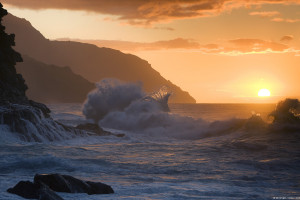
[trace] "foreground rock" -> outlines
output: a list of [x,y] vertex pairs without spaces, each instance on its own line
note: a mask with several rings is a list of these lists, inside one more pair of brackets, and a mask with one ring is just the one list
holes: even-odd
[[8,188],[7,192],[18,195],[24,198],[29,199],[49,200],[62,200],[64,199],[59,196],[52,190],[47,186],[41,183],[33,183],[29,181],[20,181],[17,185],[12,188]]
[[66,175],[55,174],[51,174],[41,175],[37,174],[34,178],[34,182],[37,183],[42,183],[46,185],[53,190],[57,192],[76,193],[86,193],[90,195],[93,194],[109,194],[114,193],[113,189],[108,185],[98,182],[85,181]]
[[88,123],[84,124],[81,124],[75,127],[78,129],[87,131],[95,133],[99,135],[111,135],[111,133],[103,130],[103,129],[96,124]]
[[99,182],[84,181],[73,177],[68,175],[54,174],[36,174],[34,178],[34,183],[27,181],[21,181],[16,185],[12,188],[8,188],[7,192],[18,195],[22,197],[27,199],[50,200],[64,200],[59,196],[54,192],[78,193],[86,193],[90,195],[95,194],[111,194],[115,192],[110,186],[103,183]]

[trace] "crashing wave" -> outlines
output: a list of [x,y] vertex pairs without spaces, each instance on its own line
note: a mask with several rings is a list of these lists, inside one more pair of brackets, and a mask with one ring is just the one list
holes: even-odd
[[[102,127],[116,130],[120,130],[135,134],[141,134],[158,137],[168,137],[180,139],[197,139],[227,135],[234,133],[242,133],[247,137],[265,133],[269,133],[273,131],[271,125],[264,121],[259,114],[254,114],[248,119],[230,119],[222,121],[209,122],[202,119],[196,119],[189,117],[171,113],[165,111],[169,111],[168,100],[171,94],[167,87],[163,87],[157,92],[147,95],[141,90],[141,85],[132,83],[125,83],[112,79],[106,79],[97,84],[97,90],[90,93],[85,103],[83,112],[88,119],[92,119]],[[299,120],[299,115],[296,114],[296,110],[299,104],[299,100],[289,100],[279,103],[275,111],[270,114],[275,117],[273,123],[290,121],[292,119],[295,121]]]
[[107,114],[112,111],[122,110],[128,106],[134,101],[142,98],[146,94],[142,90],[140,84],[130,83],[124,83],[116,79],[104,79],[96,84],[96,89],[89,93],[87,99],[84,103],[83,108],[83,113],[87,119],[92,119],[96,124],[100,120]]
[[169,113],[168,99],[172,93],[170,91],[166,86],[162,87],[159,91],[146,95],[142,90],[140,84],[126,83],[113,79],[105,79],[97,84],[97,89],[91,92],[88,96],[83,108],[83,113],[87,119],[92,119],[102,127],[127,131],[134,133],[142,133],[148,135],[152,135],[170,137],[184,139],[198,139],[206,137],[211,137],[229,134],[243,129],[249,131],[251,130],[265,127],[265,124],[258,115],[253,116],[249,119],[231,119],[223,121],[218,121],[211,123],[203,120]]
[[167,87],[162,87],[159,91],[152,93],[148,95],[142,90],[142,85],[139,83],[126,83],[116,79],[104,79],[96,84],[97,88],[88,94],[87,100],[85,102],[83,106],[83,113],[87,119],[92,119],[96,124],[105,117],[105,116],[111,112],[119,111],[123,111],[132,104],[137,101],[143,101],[150,102],[157,105],[161,111],[169,111],[168,102],[171,93]]
[[162,111],[169,112],[170,110],[168,104],[168,100],[172,93],[168,87],[167,86],[163,86],[156,92],[154,92],[147,96],[143,98],[144,101],[148,101],[156,103],[159,105]]

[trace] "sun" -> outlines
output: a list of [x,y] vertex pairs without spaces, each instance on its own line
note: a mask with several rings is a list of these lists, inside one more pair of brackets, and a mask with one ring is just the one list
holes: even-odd
[[258,96],[261,97],[267,97],[271,95],[271,94],[269,90],[264,88],[265,89],[260,89],[258,92]]

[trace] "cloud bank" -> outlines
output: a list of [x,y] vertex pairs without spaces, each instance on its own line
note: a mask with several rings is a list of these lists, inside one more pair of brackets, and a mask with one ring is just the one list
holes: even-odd
[[242,54],[259,53],[278,53],[298,52],[300,51],[284,43],[293,39],[293,36],[287,35],[281,38],[280,42],[271,41],[259,39],[245,38],[241,38],[225,41],[219,44],[201,44],[194,40],[190,39],[178,38],[171,40],[159,41],[146,43],[125,41],[109,40],[91,40],[69,39],[58,39],[61,40],[69,40],[87,43],[94,44],[99,47],[104,47],[116,49],[127,52],[145,51],[168,50],[185,50],[196,51],[208,54],[208,53],[219,54],[238,55]]
[[297,19],[286,18],[282,17],[280,12],[276,11],[259,11],[255,12],[250,12],[249,15],[252,16],[258,16],[264,18],[270,18],[272,22],[280,22],[293,23],[300,22],[300,19],[295,18]]
[[66,41],[70,41],[68,40],[86,43],[94,44],[99,47],[106,47],[123,51],[131,52],[132,51],[146,51],[157,50],[176,49],[196,49],[201,48],[201,45],[197,42],[191,39],[177,38],[170,40],[165,40],[153,42],[132,42],[128,41],[110,40],[87,40],[77,39],[62,38],[57,40]]
[[250,12],[249,15],[253,16],[268,17],[272,17],[280,15],[281,14],[277,11],[258,11],[256,12]]
[[154,23],[170,21],[178,19],[195,18],[213,16],[217,15],[225,11],[229,11],[236,8],[253,6],[257,6],[265,4],[300,4],[300,0],[242,0],[238,1],[234,0],[159,0],[109,0],[111,1],[103,0],[50,0],[46,1],[36,0],[2,0],[3,3],[21,8],[36,9],[62,9],[86,11],[116,16],[118,20],[122,20],[133,25],[150,25]]
[[300,22],[300,19],[294,19],[286,18],[276,17],[278,18],[274,18],[270,21],[277,22],[282,22],[293,23]]

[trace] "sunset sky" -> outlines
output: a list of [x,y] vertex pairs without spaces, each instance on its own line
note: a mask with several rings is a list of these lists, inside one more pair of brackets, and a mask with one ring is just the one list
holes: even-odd
[[[216,103],[225,102],[232,103],[236,102],[253,103],[275,102],[286,97],[300,97],[300,0],[247,0],[136,0],[44,0],[1,0],[5,8],[14,15],[26,19],[47,38],[53,40],[57,39],[74,40],[91,43],[120,50],[124,52],[134,54],[146,60],[167,79],[171,81],[190,93],[199,103]],[[271,97],[258,97],[258,91],[263,88],[268,89],[271,93]]]

